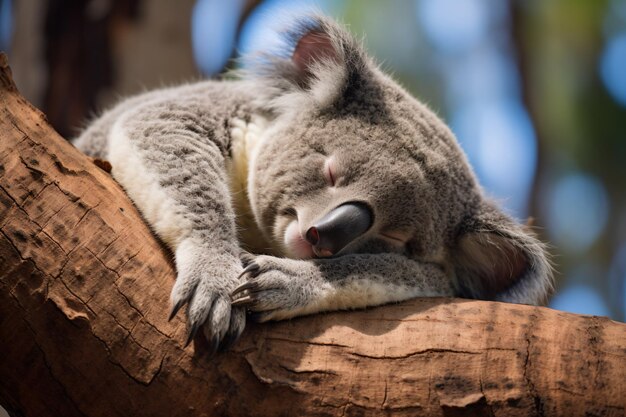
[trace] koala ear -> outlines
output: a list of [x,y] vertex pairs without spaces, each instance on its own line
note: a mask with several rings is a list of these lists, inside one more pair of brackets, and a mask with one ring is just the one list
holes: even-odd
[[298,40],[293,53],[291,59],[296,68],[299,83],[304,87],[310,86],[311,81],[315,78],[315,70],[322,71],[324,67],[339,65],[341,60],[340,45],[335,45],[329,33],[324,32],[319,29],[314,29],[304,34]]
[[312,105],[317,108],[323,108],[335,103],[345,96],[350,86],[356,86],[361,84],[367,73],[370,63],[360,43],[355,40],[352,35],[331,19],[318,15],[296,18],[289,29],[282,34],[280,43],[274,48],[257,55],[248,57],[249,70],[244,72],[244,78],[254,79],[262,88],[263,98],[270,102],[270,106],[283,111],[297,109],[302,110],[304,106]]
[[467,219],[462,224],[452,252],[457,287],[461,296],[473,298],[528,304],[543,304],[552,290],[552,270],[545,247],[526,227],[516,223],[492,205],[484,204],[479,213]]

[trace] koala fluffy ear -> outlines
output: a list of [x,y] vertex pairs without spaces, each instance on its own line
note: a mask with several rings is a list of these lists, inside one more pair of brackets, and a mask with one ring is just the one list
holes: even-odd
[[552,270],[545,247],[526,226],[519,225],[492,205],[484,204],[479,213],[469,218],[462,224],[452,252],[457,288],[461,296],[473,298],[528,304],[544,304],[552,288]]
[[291,59],[296,69],[299,83],[304,87],[307,87],[315,77],[315,69],[324,70],[316,67],[331,66],[340,65],[341,57],[341,51],[340,46],[334,44],[330,34],[317,29],[313,29],[302,36],[297,42],[292,55]]
[[303,105],[312,105],[317,108],[323,108],[333,104],[345,96],[350,86],[360,86],[367,73],[370,62],[361,45],[352,35],[331,19],[318,15],[299,17],[287,31],[283,32],[280,44],[262,53],[247,58],[249,70],[244,72],[244,78],[255,79],[263,88],[264,98],[269,98],[272,107],[284,110],[297,108],[301,110]]

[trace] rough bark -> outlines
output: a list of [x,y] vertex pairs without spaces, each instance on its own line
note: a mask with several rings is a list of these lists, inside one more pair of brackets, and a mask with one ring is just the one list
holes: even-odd
[[168,295],[176,275],[169,254],[155,239],[119,186],[104,172],[54,132],[42,114],[20,97],[11,80],[5,56],[0,57],[0,404],[18,416],[210,416],[387,415],[414,416],[466,415],[537,416],[624,415],[625,401],[626,326],[604,318],[574,315],[543,308],[457,299],[423,299],[362,311],[323,314],[274,324],[250,325],[233,351],[208,359],[200,342],[183,349],[185,326],[183,315],[167,323]]

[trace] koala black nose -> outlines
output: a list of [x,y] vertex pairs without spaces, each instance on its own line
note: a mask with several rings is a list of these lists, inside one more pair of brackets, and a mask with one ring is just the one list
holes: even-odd
[[332,210],[306,231],[305,239],[313,246],[318,255],[327,256],[334,255],[351,242],[364,233],[370,228],[373,222],[373,215],[370,208],[366,205],[362,203],[345,203]]

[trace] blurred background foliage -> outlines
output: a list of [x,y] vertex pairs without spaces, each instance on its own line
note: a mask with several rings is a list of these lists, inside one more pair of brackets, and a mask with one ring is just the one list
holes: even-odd
[[18,86],[26,97],[45,111],[58,132],[72,138],[90,116],[124,96],[152,88],[208,77],[216,77],[237,65],[235,57],[267,46],[289,14],[318,9],[341,20],[363,39],[368,50],[401,84],[426,103],[451,125],[488,194],[501,202],[508,212],[524,223],[530,218],[543,239],[551,243],[557,272],[557,289],[550,306],[573,312],[604,315],[623,321],[626,313],[626,55],[626,0],[393,0],[256,0],[0,0],[0,49],[7,50]]

